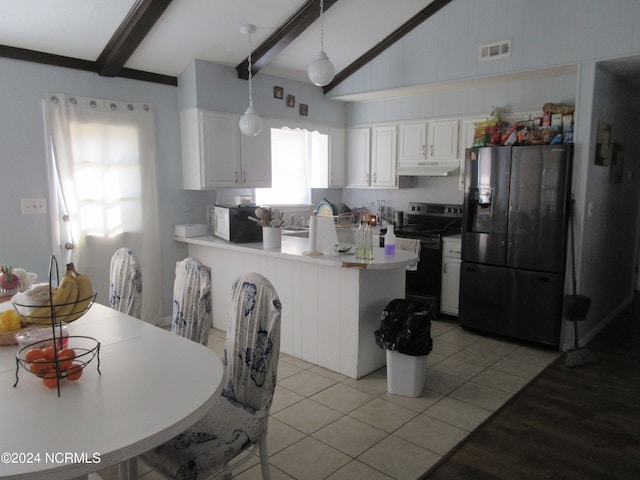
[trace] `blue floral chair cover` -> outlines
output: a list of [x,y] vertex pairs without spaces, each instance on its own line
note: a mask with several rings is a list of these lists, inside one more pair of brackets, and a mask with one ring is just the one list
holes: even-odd
[[141,268],[135,255],[129,248],[121,248],[116,251],[112,257],[110,265],[110,280],[109,307],[113,309],[127,314],[139,319],[141,318],[142,300],[142,277]]
[[205,266],[195,258],[189,257],[176,263],[175,277],[173,295],[173,310],[171,331],[206,346],[208,342],[209,331],[212,323],[211,292],[211,275],[209,267]]
[[270,480],[270,474],[266,439],[268,418],[276,383],[280,340],[281,304],[276,292],[268,280],[256,273],[245,273],[233,283],[229,306],[230,319],[223,360],[224,370],[223,382],[213,405],[208,414],[186,431],[160,446],[142,455],[143,460],[161,474],[178,480],[189,480],[204,479],[224,474],[229,475],[230,471],[251,457],[251,453],[246,454],[242,460],[231,463],[228,462],[250,447],[259,448],[263,480]]

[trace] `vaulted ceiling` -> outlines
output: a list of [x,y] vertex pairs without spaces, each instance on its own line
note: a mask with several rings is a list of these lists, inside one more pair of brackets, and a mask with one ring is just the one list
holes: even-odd
[[[309,83],[306,72],[308,66],[320,49],[320,0],[58,0],[54,1],[30,0],[0,0],[0,56],[92,71],[104,76],[134,78],[147,81],[176,85],[178,76],[195,58],[237,68],[239,78],[247,78],[248,38],[239,31],[243,23],[257,26],[251,38],[253,74],[262,73]],[[323,20],[325,50],[337,70],[334,82],[323,88],[328,91],[417,26],[428,20],[452,0],[323,0],[325,14]]]

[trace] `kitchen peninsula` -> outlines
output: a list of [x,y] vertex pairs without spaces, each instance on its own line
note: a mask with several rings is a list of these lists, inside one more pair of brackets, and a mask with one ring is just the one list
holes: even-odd
[[374,332],[379,326],[381,314],[385,305],[394,298],[405,298],[405,271],[407,266],[415,263],[418,257],[415,253],[398,250],[394,256],[385,256],[383,248],[375,248],[373,260],[357,260],[354,254],[326,255],[303,255],[308,248],[309,239],[283,235],[280,250],[264,250],[261,243],[233,244],[211,236],[184,238],[175,236],[175,240],[187,243],[189,256],[195,257],[211,268],[213,327],[226,331],[228,294],[233,280],[242,272],[253,271],[262,274],[272,282],[282,302],[281,352],[354,378],[359,378],[385,365],[385,352],[375,343]]

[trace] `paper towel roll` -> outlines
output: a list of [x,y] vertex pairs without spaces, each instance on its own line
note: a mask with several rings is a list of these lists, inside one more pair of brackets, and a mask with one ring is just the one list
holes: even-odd
[[317,251],[317,218],[315,215],[311,215],[309,223],[309,242],[308,249],[311,254]]

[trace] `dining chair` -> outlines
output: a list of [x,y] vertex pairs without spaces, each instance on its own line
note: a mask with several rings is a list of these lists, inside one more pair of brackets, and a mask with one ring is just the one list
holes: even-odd
[[267,444],[267,424],[276,384],[280,341],[281,303],[275,290],[267,279],[256,273],[245,273],[233,282],[228,306],[229,320],[223,360],[224,372],[223,381],[212,406],[208,413],[192,427],[162,445],[143,454],[142,459],[159,473],[170,478],[182,480],[190,479],[229,478],[232,471],[252,457],[257,449],[260,456],[262,479],[270,480],[270,473]]
[[171,331],[206,346],[208,342],[209,331],[212,324],[211,291],[211,273],[210,268],[204,265],[197,259],[193,257],[189,257],[181,261],[176,262],[175,277],[173,295],[173,310]]
[[122,248],[118,249],[111,258],[110,269],[110,280],[109,307],[115,310],[122,312],[139,319],[141,318],[142,302],[142,274],[140,265],[135,254],[128,248]]

